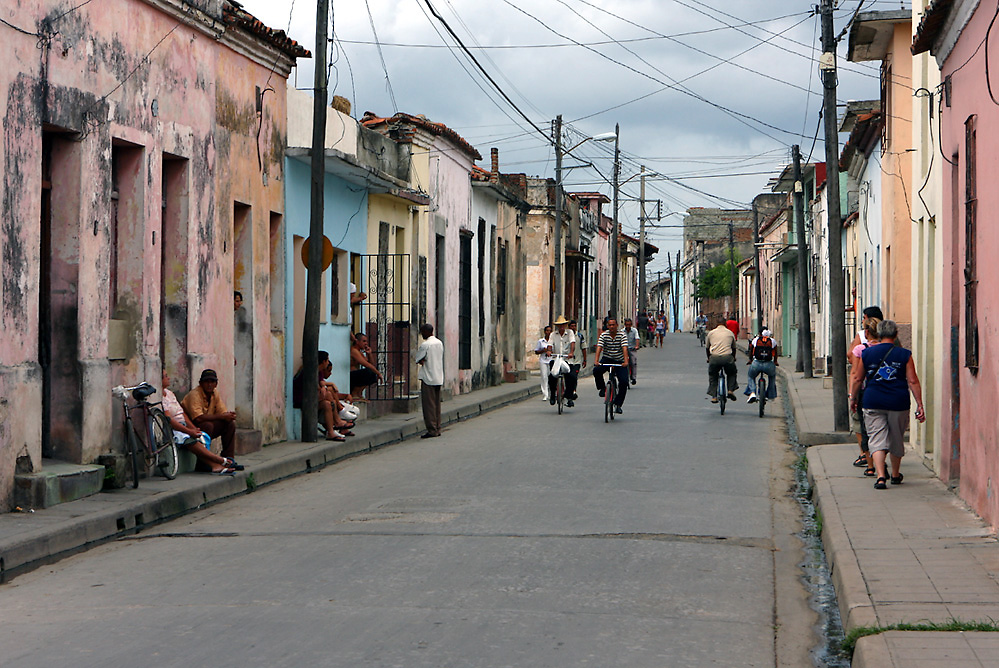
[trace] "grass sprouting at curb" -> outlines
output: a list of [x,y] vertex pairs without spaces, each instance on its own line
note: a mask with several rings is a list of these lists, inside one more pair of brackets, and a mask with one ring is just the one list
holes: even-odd
[[954,618],[944,622],[901,623],[884,626],[867,626],[854,628],[847,633],[841,646],[841,650],[844,655],[852,657],[857,643],[861,638],[894,630],[907,631],[956,632],[964,631],[983,632],[999,632],[999,624],[990,618],[986,621],[964,621]]

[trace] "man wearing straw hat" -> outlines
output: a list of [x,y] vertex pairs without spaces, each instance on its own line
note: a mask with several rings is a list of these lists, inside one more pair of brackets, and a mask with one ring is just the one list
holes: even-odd
[[570,364],[575,355],[576,337],[573,331],[567,328],[569,322],[564,316],[560,315],[555,322],[556,331],[551,334],[548,340],[547,351],[549,356],[555,355],[564,357],[553,357],[551,364],[551,372],[548,376],[549,391],[548,395],[550,404],[555,404],[556,398],[558,377],[557,372],[561,366],[565,381],[565,388],[566,406],[573,407],[576,396],[577,377]]

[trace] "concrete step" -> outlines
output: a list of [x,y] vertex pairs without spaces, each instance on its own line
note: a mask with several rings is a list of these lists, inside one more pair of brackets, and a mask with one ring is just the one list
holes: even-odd
[[14,505],[26,509],[42,509],[83,498],[100,492],[103,486],[106,468],[100,465],[79,465],[43,458],[41,471],[15,474]]
[[261,450],[263,446],[262,441],[262,432],[258,430],[246,429],[237,429],[236,432],[234,449],[237,456],[257,452]]

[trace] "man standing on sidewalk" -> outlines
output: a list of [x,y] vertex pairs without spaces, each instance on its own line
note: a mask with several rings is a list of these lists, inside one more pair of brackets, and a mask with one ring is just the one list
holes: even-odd
[[423,324],[419,330],[423,340],[418,349],[414,360],[420,367],[418,374],[421,384],[421,396],[424,419],[427,431],[421,438],[429,438],[441,436],[441,391],[444,379],[444,350],[442,342],[433,335],[434,329],[431,324]]

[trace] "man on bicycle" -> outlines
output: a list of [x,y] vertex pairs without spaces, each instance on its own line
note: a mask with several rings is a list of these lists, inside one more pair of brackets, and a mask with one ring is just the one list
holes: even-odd
[[565,388],[566,405],[572,407],[574,403],[578,378],[570,363],[575,354],[576,338],[572,330],[566,329],[569,322],[564,316],[559,316],[555,322],[556,331],[551,334],[548,340],[547,351],[548,356],[557,355],[564,357],[552,357],[551,370],[548,376],[549,394],[549,400],[552,405],[556,404],[558,381],[558,369],[564,364],[566,369],[563,373]]
[[[617,380],[617,394],[614,398],[615,412],[621,415],[628,387],[628,344],[626,335],[618,330],[617,318],[608,317],[606,329],[598,338],[595,358],[598,364],[594,366],[594,379],[600,396],[605,397],[605,388],[604,373],[610,370],[615,376]],[[606,364],[614,364],[619,366],[607,368]]]
[[630,381],[633,386],[637,381],[637,349],[641,347],[639,330],[633,326],[633,322],[630,318],[626,318],[624,322],[625,326],[624,332],[627,337],[628,347],[629,371]]
[[695,320],[695,331],[699,338],[701,336],[702,332],[706,332],[708,321],[707,317],[702,313],[697,316]]
[[753,403],[758,400],[756,390],[756,377],[763,372],[768,376],[767,394],[766,399],[773,400],[777,396],[775,379],[777,362],[777,358],[775,352],[776,344],[769,329],[764,329],[759,336],[753,339],[749,346],[750,368],[745,393],[748,397],[747,403]]
[[709,366],[709,383],[708,394],[711,398],[711,403],[718,403],[717,393],[719,372],[724,370],[727,377],[727,398],[735,402],[737,398],[733,392],[738,389],[737,380],[737,368],[735,363],[736,349],[736,339],[734,333],[722,322],[707,334],[705,349]]
[[572,331],[576,338],[576,344],[574,356],[570,361],[570,365],[578,377],[581,368],[586,366],[587,362],[587,350],[585,342],[585,336],[578,331],[578,325],[576,319],[570,319],[568,329]]

